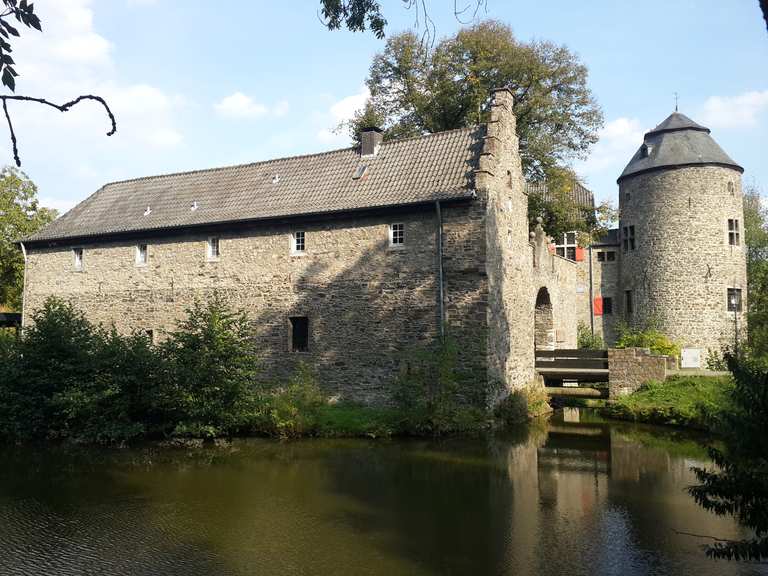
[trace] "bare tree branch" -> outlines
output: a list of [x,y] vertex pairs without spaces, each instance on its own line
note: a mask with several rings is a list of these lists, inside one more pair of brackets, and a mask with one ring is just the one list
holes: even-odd
[[0,100],[2,100],[4,114],[9,128],[15,162],[18,167],[22,166],[18,150],[17,140],[12,123],[7,104],[8,100],[31,102],[42,104],[56,109],[62,112],[66,112],[79,103],[85,100],[92,100],[101,104],[105,110],[111,122],[111,127],[106,135],[111,136],[116,133],[117,129],[116,120],[111,110],[106,102],[102,97],[93,95],[82,95],[70,101],[60,105],[51,102],[43,98],[39,98],[17,95],[0,95]]

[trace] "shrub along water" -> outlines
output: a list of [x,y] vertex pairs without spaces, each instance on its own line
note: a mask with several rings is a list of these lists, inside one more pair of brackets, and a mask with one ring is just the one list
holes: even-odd
[[233,310],[216,294],[205,304],[197,302],[187,312],[187,318],[157,346],[143,333],[125,335],[93,325],[74,306],[52,297],[33,315],[32,322],[19,339],[0,334],[0,360],[4,369],[0,386],[0,440],[19,442],[43,439],[58,439],[82,442],[117,443],[143,438],[191,437],[198,438],[251,434],[291,437],[305,435],[342,435],[439,434],[474,431],[488,426],[485,398],[472,385],[457,367],[457,344],[448,338],[408,353],[395,387],[395,405],[389,408],[371,408],[348,403],[329,404],[309,366],[300,364],[288,382],[271,382],[261,377],[258,364],[259,354],[249,318],[242,312]]

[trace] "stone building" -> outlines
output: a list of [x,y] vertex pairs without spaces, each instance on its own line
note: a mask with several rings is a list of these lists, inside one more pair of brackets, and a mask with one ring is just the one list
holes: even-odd
[[[703,306],[716,316],[694,344],[707,345],[723,325],[715,292],[724,286],[745,288],[742,276],[732,279],[744,257],[728,266],[710,262],[712,291],[702,292],[695,278],[685,285],[692,290],[675,300],[671,295],[681,278],[638,286],[631,271],[623,277],[617,237],[589,250],[591,266],[557,255],[541,227],[530,233],[527,215],[528,198],[520,164],[511,93],[505,89],[493,92],[488,124],[385,143],[378,129],[365,130],[360,147],[244,165],[135,179],[108,184],[41,231],[21,243],[26,256],[23,322],[51,295],[71,301],[93,321],[127,332],[140,330],[161,341],[194,302],[220,294],[251,317],[265,377],[284,378],[300,360],[311,363],[328,393],[363,402],[387,402],[406,353],[447,333],[459,343],[461,368],[476,382],[480,395],[496,389],[517,390],[535,381],[534,348],[575,348],[577,324],[595,322],[595,305],[600,300],[604,319],[608,299],[633,289],[635,315],[672,306],[668,322],[682,321],[685,296],[714,299]],[[622,174],[622,189],[636,196],[622,218],[622,226],[634,226],[636,244],[626,266],[654,268],[647,255],[658,245],[668,263],[698,273],[710,253],[686,252],[689,261],[676,260],[672,252],[677,235],[645,231],[661,215],[674,219],[687,202],[653,200],[641,218],[642,194],[657,183],[661,184],[649,199],[672,194],[688,174],[697,175],[688,187],[698,223],[704,226],[708,209],[717,205],[717,225],[728,210],[708,184],[722,185],[734,194],[727,217],[741,221],[739,168],[731,162],[708,162],[683,167],[645,168]],[[708,219],[696,241],[717,228]],[[610,325],[598,322],[596,329],[609,333]],[[656,296],[648,290],[665,289]],[[614,302],[614,313],[624,310]]]
[[590,248],[592,277],[593,317],[596,331],[604,333],[608,342],[613,341],[617,319],[641,325],[653,325],[703,361],[708,350],[718,351],[725,345],[733,345],[736,329],[742,335],[746,333],[747,277],[743,227],[742,168],[725,153],[710,135],[710,130],[696,123],[681,113],[675,112],[644,136],[643,142],[618,179],[620,217],[619,228],[612,231],[601,243]]
[[40,232],[22,242],[27,257],[23,321],[51,295],[74,302],[92,320],[124,331],[142,330],[162,340],[196,299],[204,300],[217,291],[251,316],[266,376],[285,377],[300,359],[313,364],[328,392],[370,403],[387,399],[405,353],[447,331],[461,344],[462,366],[479,384],[502,383],[513,390],[534,380],[534,308],[538,296],[550,332],[561,346],[575,346],[575,323],[568,320],[574,309],[567,292],[556,285],[575,281],[576,263],[549,255],[535,271],[526,212],[527,201],[519,158],[511,92],[501,89],[493,94],[490,121],[484,125],[385,143],[379,130],[366,130],[360,147],[231,167],[144,178],[108,184]]

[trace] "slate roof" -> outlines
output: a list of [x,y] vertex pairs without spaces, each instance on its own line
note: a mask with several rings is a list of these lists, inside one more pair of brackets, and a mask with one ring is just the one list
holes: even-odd
[[[393,141],[382,144],[376,157],[361,157],[358,147],[228,167],[140,178],[107,184],[71,210],[24,241],[31,242],[93,237],[131,232],[148,232],[204,225],[319,214],[426,203],[441,200],[468,198],[473,196],[473,171],[477,166],[485,130],[482,125],[414,138]],[[367,166],[364,176],[358,179],[352,178],[361,165]]]
[[732,160],[712,138],[709,129],[698,124],[686,116],[678,112],[674,112],[654,129],[645,134],[643,143],[627,165],[617,181],[636,174],[668,167],[698,165],[714,165],[729,166],[743,173],[743,168]]

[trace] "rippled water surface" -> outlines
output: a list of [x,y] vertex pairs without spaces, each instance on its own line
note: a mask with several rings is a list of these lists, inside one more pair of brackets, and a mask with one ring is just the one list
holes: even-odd
[[704,462],[705,454],[697,443],[665,431],[608,424],[572,411],[548,424],[490,440],[411,441],[315,440],[287,443],[258,440],[239,441],[226,448],[101,450],[62,448],[0,450],[0,575],[97,574],[245,575],[326,574],[517,574],[675,574],[716,575],[768,573],[764,566],[708,561],[700,548],[703,541],[676,531],[731,537],[740,535],[733,523],[701,511],[684,491],[694,481],[689,466]]

